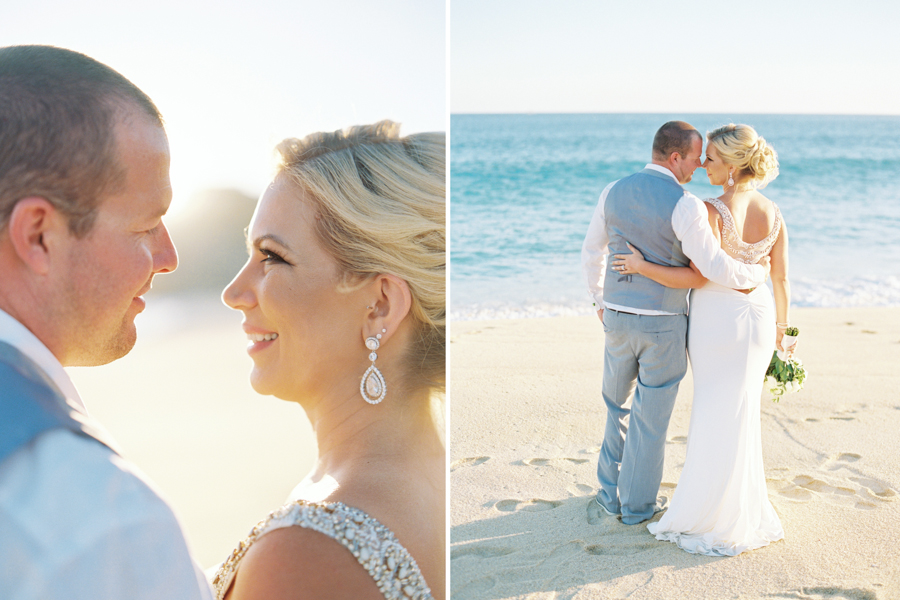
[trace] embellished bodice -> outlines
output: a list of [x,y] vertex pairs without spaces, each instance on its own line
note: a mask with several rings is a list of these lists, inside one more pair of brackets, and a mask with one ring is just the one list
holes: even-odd
[[775,218],[772,230],[764,239],[754,243],[744,242],[737,230],[732,213],[724,203],[716,197],[704,200],[716,208],[722,219],[722,243],[725,250],[737,260],[747,264],[754,264],[769,253],[777,240],[782,226],[782,218],[778,207],[773,203],[775,211]]
[[215,574],[212,581],[217,600],[222,600],[230,587],[241,561],[254,542],[270,531],[289,526],[299,526],[317,531],[330,537],[348,549],[373,578],[385,598],[389,600],[432,600],[432,595],[414,559],[388,528],[361,510],[347,506],[342,503],[315,503],[299,500],[275,510],[253,528],[247,538],[243,540]]

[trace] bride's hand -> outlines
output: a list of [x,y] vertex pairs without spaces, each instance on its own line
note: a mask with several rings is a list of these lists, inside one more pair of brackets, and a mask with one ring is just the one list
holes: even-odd
[[643,266],[646,262],[641,252],[629,243],[626,242],[627,247],[632,251],[632,254],[618,254],[614,255],[613,270],[621,274],[639,274]]
[[[785,330],[780,328],[776,327],[776,350],[784,351],[782,343],[783,339],[785,335]],[[798,339],[794,344],[788,351],[788,356],[792,357],[795,351],[799,341]]]

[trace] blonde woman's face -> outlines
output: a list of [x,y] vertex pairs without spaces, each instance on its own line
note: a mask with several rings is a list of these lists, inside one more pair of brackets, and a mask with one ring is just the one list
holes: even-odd
[[251,374],[251,384],[257,392],[285,399],[311,402],[338,393],[358,393],[359,378],[368,364],[368,350],[363,346],[362,328],[367,308],[362,289],[351,291],[339,290],[340,271],[336,262],[321,246],[315,228],[317,216],[314,206],[297,187],[279,176],[262,195],[250,224],[248,234],[249,261],[224,291],[223,300],[231,308],[242,311],[244,316],[243,328],[250,342],[247,350],[254,364]]
[[728,179],[729,173],[732,167],[724,163],[719,156],[715,146],[712,144],[707,144],[706,157],[703,166],[707,173],[710,183],[715,186],[721,186],[725,185]]

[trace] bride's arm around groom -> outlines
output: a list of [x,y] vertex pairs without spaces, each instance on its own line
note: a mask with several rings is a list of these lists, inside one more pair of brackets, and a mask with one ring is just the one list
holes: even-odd
[[[727,255],[709,224],[709,213],[703,201],[683,189],[682,193],[672,210],[670,223],[671,229],[681,246],[681,250],[702,277],[733,289],[746,289],[754,287],[764,282],[768,274],[768,264],[747,265],[740,263]],[[603,191],[594,212],[582,249],[582,264],[596,308],[601,316],[604,305],[603,294],[604,280],[615,267],[609,268],[610,242],[611,228],[607,222],[606,201],[617,181],[608,185]],[[644,171],[664,176],[677,185],[689,182],[693,173],[700,165],[702,142],[697,136],[691,152],[686,155],[673,153],[666,158],[654,156],[652,163],[646,165]],[[664,276],[677,278],[670,287],[695,287],[701,280],[685,272],[683,277],[668,271]],[[640,230],[644,224],[632,222],[632,230]],[[612,248],[612,252],[627,253],[626,248]],[[648,255],[649,262],[655,262]],[[649,218],[647,224],[654,223]],[[652,236],[652,231],[645,234]]]

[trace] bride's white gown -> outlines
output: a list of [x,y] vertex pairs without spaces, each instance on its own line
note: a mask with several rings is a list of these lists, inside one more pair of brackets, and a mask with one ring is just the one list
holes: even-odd
[[[747,294],[711,282],[691,293],[687,346],[693,375],[694,393],[685,464],[669,508],[658,522],[649,524],[648,528],[658,539],[673,542],[688,552],[712,555],[736,555],[784,538],[784,533],[779,519],[769,501],[762,458],[760,403],[764,377],[775,346],[775,310],[771,291],[764,284]],[[719,199],[706,200],[716,207],[722,217],[723,248],[732,256],[747,263],[754,263],[769,252],[777,239],[781,226],[781,215],[777,208],[774,230],[763,240],[754,244],[741,242],[728,209]]]

